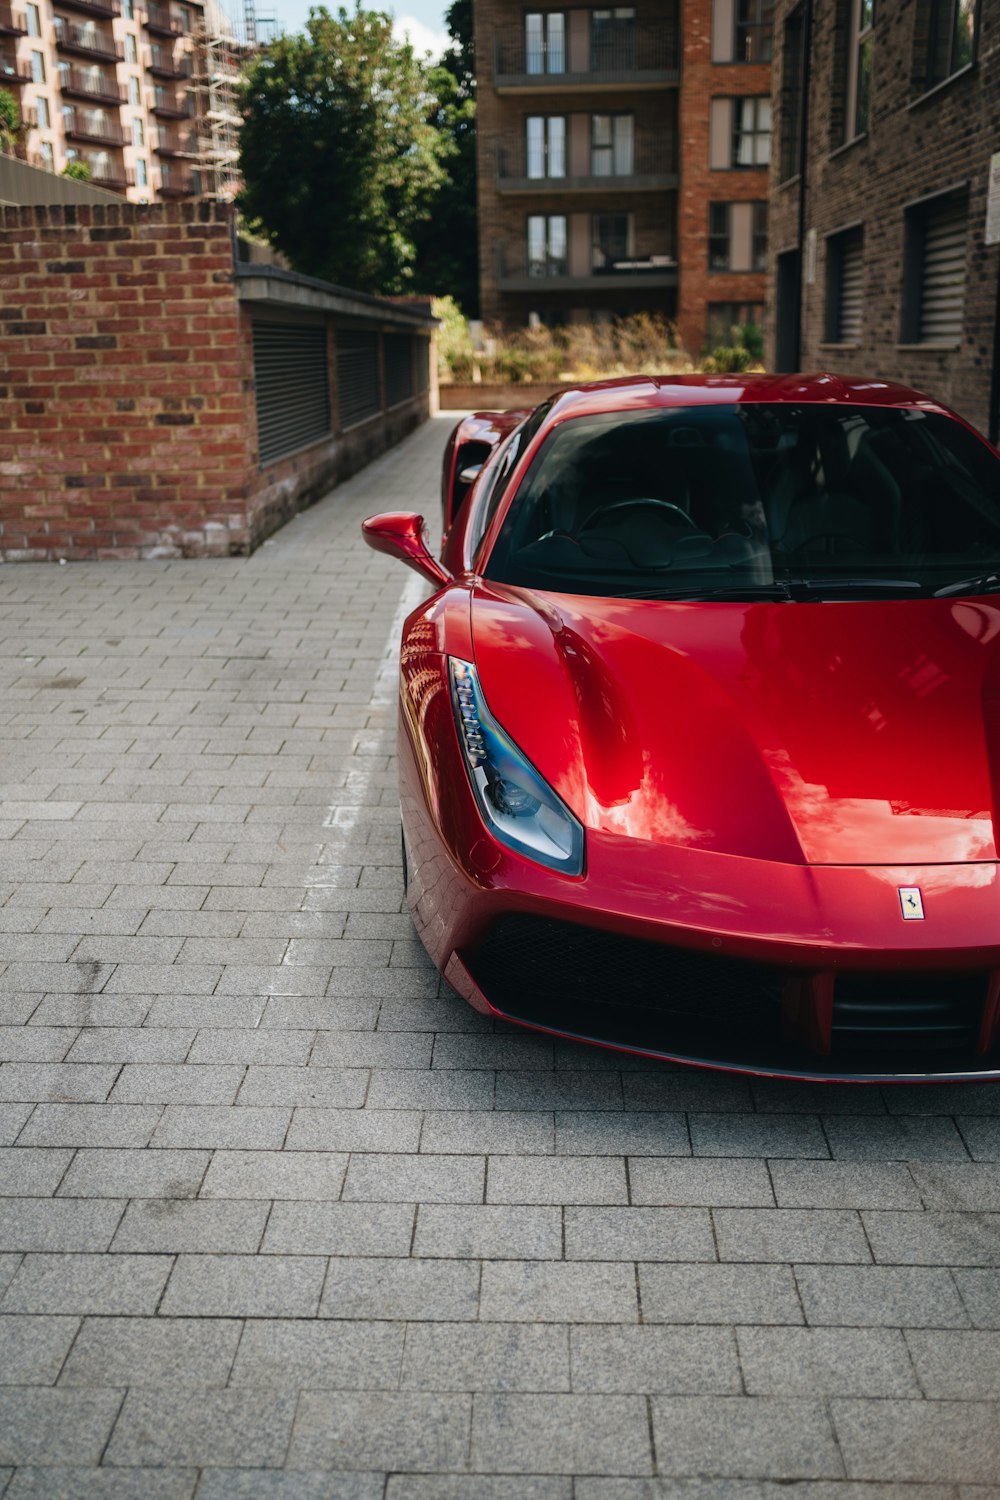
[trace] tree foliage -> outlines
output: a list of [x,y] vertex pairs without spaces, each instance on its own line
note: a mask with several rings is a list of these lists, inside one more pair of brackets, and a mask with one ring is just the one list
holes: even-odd
[[448,149],[433,121],[439,108],[427,72],[408,44],[394,40],[390,16],[358,8],[355,12],[312,9],[304,33],[276,39],[252,64],[242,89],[243,123],[239,162],[245,185],[238,204],[254,229],[285,253],[295,269],[361,290],[386,293],[414,290],[415,230],[432,211],[433,197],[445,180],[442,159]]
[[22,118],[18,102],[14,95],[9,89],[0,87],[0,150],[8,154],[12,151],[22,128]]
[[446,178],[435,199],[433,215],[416,229],[418,289],[440,296],[452,295],[467,316],[478,315],[478,270],[475,72],[472,0],[453,0],[445,18],[453,44],[430,74],[437,107],[430,119],[445,143]]
[[77,181],[88,182],[91,178],[91,170],[87,163],[79,159],[74,159],[67,163],[63,170],[61,175]]

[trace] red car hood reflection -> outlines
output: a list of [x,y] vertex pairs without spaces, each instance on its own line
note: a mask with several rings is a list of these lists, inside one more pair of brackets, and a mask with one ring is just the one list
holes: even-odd
[[807,603],[679,603],[598,599],[487,585],[477,587],[472,608],[475,659],[487,705],[503,727],[587,826],[628,837],[789,863],[922,865],[996,859],[994,768],[1000,769],[1000,608],[984,601],[945,599]]

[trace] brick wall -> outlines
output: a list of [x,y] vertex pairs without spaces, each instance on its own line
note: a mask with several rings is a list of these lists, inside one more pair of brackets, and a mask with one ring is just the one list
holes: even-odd
[[[930,92],[920,80],[921,35],[925,27],[926,5],[912,0],[885,0],[876,14],[869,132],[844,143],[845,0],[813,0],[805,231],[815,230],[815,277],[804,284],[801,367],[901,381],[925,390],[952,406],[985,431],[987,427],[1000,247],[984,245],[988,159],[1000,146],[1000,3],[981,0],[977,63]],[[958,184],[967,186],[969,199],[963,327],[960,347],[951,349],[906,345],[901,325],[905,205]],[[827,235],[854,223],[864,226],[863,328],[859,342],[849,345],[826,342]],[[769,307],[776,310],[776,255],[798,245],[799,179],[779,180],[783,25],[794,7],[790,0],[779,0],[776,12],[774,89],[775,149],[772,154]],[[776,316],[771,315],[769,355],[774,361]]]
[[[117,205],[0,209],[0,319],[5,355],[0,381],[0,560],[23,560],[244,555],[279,525],[427,416],[428,393],[343,435],[332,412],[330,438],[262,469],[258,464],[251,310],[240,301],[234,273],[231,207],[212,205]],[[376,326],[401,314],[368,298],[355,312]]]

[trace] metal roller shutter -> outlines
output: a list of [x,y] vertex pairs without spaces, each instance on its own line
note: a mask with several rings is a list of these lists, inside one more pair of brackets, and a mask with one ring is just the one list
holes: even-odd
[[338,331],[336,338],[337,346],[338,407],[341,427],[348,428],[378,414],[380,410],[378,383],[378,353],[377,334],[360,332],[350,333]]
[[324,325],[284,324],[254,321],[253,338],[259,456],[259,462],[263,466],[284,455],[327,437],[331,432],[326,330]]
[[413,361],[412,336],[393,334],[384,337],[386,381],[386,407],[392,407],[410,398],[413,394]]
[[844,343],[861,343],[863,327],[863,236],[861,230],[844,234],[841,252],[840,281],[840,309],[838,341]]
[[921,342],[956,343],[960,341],[962,330],[966,254],[967,204],[964,199],[952,199],[926,214],[924,226],[919,338]]

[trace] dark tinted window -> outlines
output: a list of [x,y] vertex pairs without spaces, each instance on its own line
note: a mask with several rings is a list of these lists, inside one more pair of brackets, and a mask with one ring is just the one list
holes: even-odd
[[491,579],[540,589],[608,595],[638,593],[689,594],[794,580],[874,581],[916,592],[1000,568],[1000,464],[986,445],[956,421],[933,413],[872,407],[747,403],[573,418],[557,427],[542,446],[511,506],[484,573]]

